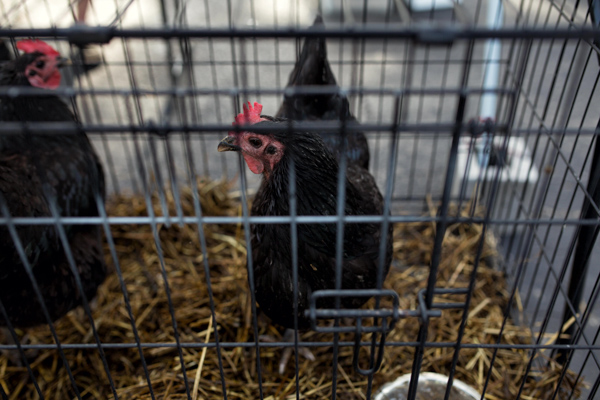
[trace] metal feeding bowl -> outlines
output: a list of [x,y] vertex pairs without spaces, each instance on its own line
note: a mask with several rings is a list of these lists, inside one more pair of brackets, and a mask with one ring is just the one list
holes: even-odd
[[[435,373],[426,372],[420,373],[417,391],[416,400],[436,400],[444,398],[448,377],[444,375]],[[384,385],[375,397],[375,400],[406,400],[411,376],[411,374],[405,374],[394,381]],[[481,395],[471,387],[463,382],[453,378],[453,384],[449,398],[449,400],[477,400],[481,399]]]

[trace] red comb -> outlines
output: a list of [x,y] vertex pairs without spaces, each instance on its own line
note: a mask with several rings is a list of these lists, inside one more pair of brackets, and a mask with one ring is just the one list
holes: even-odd
[[46,55],[59,55],[61,54],[52,47],[46,43],[40,40],[22,40],[17,43],[17,48],[22,51],[26,53],[30,53],[39,52]]
[[254,108],[249,101],[248,104],[243,104],[243,113],[239,113],[232,125],[249,124],[253,124],[257,123],[261,121],[261,117],[260,116],[263,106],[255,101]]

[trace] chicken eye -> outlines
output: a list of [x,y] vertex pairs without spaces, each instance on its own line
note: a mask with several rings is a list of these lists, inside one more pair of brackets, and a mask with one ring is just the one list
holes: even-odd
[[28,75],[30,76],[34,76],[36,75],[36,71],[32,70],[30,71],[29,71]]
[[36,67],[36,68],[40,69],[44,68],[45,62],[42,60],[38,61],[37,60]]
[[256,138],[251,138],[250,137],[249,142],[252,146],[256,148],[260,148],[262,145],[262,141],[260,139]]
[[266,151],[267,154],[272,155],[276,153],[276,148],[273,146],[268,146],[265,151]]

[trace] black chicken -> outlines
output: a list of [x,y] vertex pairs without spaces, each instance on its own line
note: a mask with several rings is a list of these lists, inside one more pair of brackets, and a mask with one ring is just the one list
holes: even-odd
[[[0,134],[0,200],[14,217],[50,217],[53,202],[60,216],[81,217],[99,215],[96,198],[104,200],[105,192],[103,170],[89,140],[83,132],[76,134],[37,134],[31,131],[19,134]],[[101,231],[97,225],[68,225],[64,227],[85,294],[78,290],[55,226],[39,225],[16,225],[17,232],[52,320],[57,319],[81,303],[83,294],[90,300],[108,273],[103,257]],[[12,324],[19,327],[27,327],[47,322],[11,236],[6,226],[0,225],[0,299]],[[23,40],[16,45],[24,54],[0,65],[0,86],[34,87],[52,90],[58,86],[61,79],[59,69],[65,61],[56,50],[44,42],[36,40]],[[47,95],[0,96],[0,122],[65,122],[79,128],[78,121],[66,104],[49,91]],[[4,316],[0,314],[0,326],[7,325]]]
[[[339,89],[334,75],[327,58],[327,51],[325,37],[306,38],[299,58],[288,80],[287,87],[318,86],[329,86],[334,94],[322,94],[286,96],[276,115],[277,118],[283,118],[295,120],[324,121],[345,121],[347,125],[358,125],[356,118],[351,114],[348,99],[332,89]],[[369,150],[367,140],[364,134],[359,131],[353,130],[346,133],[347,143],[347,158],[365,169],[369,168]],[[341,144],[341,134],[320,134],[327,146],[334,154],[338,154]],[[323,22],[321,16],[317,16],[312,27],[322,26]]]
[[12,52],[6,40],[2,39],[0,39],[0,62],[11,60],[13,57]]
[[[263,107],[259,104],[244,106],[244,112],[237,117],[233,125],[252,124],[257,127],[273,129],[268,133],[251,131],[231,132],[218,146],[219,151],[240,151],[251,171],[264,176],[253,203],[251,213],[256,216],[274,216],[289,215],[289,171],[292,159],[296,173],[297,215],[336,215],[341,138],[330,135],[324,140],[318,133],[290,131],[288,121],[281,116],[303,119],[353,120],[346,97],[334,95],[306,95],[286,98],[276,118],[260,114]],[[294,328],[291,239],[289,226],[280,224],[253,224],[251,235],[252,258],[254,267],[255,296],[262,310],[275,322],[287,328]],[[298,224],[298,329],[310,327],[310,320],[304,315],[312,291],[335,288],[336,224]],[[343,289],[373,289],[377,284],[380,243],[384,235],[379,224],[345,224],[344,235],[341,285]],[[369,153],[366,139],[363,133],[349,133],[347,147],[346,194],[345,215],[381,215],[384,209],[383,200],[373,177],[368,171]],[[291,76],[289,85],[336,85],[327,59],[324,39],[307,39],[302,54]],[[386,244],[383,277],[387,276],[392,256],[392,225],[385,236]],[[345,297],[340,301],[344,308],[355,308],[362,306],[368,299],[364,297]],[[334,307],[334,299],[323,299],[316,305],[321,308]]]

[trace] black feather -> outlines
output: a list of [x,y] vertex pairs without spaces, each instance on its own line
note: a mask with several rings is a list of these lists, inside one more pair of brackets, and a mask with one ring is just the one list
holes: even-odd
[[14,58],[13,53],[9,46],[9,42],[5,39],[0,39],[0,62],[8,61]]
[[[78,129],[76,133],[46,134],[37,133],[31,129],[25,133],[0,135],[0,200],[7,206],[12,216],[40,217],[52,216],[51,207],[54,202],[60,216],[98,216],[96,198],[105,199],[105,187],[103,170],[89,140],[69,107],[49,90],[47,95],[38,96],[30,95],[13,97],[0,95],[0,122],[64,122]],[[61,244],[54,226],[36,225],[18,225],[17,232],[52,319],[58,318],[81,303],[83,294],[77,288],[65,255],[65,249]],[[42,313],[41,307],[7,228],[0,225],[0,298],[12,323],[17,326],[25,327],[47,322]],[[102,253],[101,231],[98,226],[92,225],[65,226],[70,248],[83,285],[84,294],[89,300],[95,295],[97,287],[103,282],[107,272]],[[6,62],[0,66],[0,85],[23,87],[30,86],[24,75],[24,68],[37,57],[40,53],[25,54],[13,61]],[[7,322],[0,314],[0,326]]]
[[[275,118],[285,118],[294,120],[343,121],[348,125],[358,125],[357,121],[350,111],[348,99],[338,93],[324,94],[286,96]],[[327,58],[327,52],[326,41],[324,37],[309,37],[305,41],[299,58],[288,80],[287,87],[318,86],[325,86],[334,89],[339,89],[334,75]],[[370,156],[367,141],[363,132],[353,131],[345,134],[348,140],[347,153],[348,159],[357,163],[368,170]],[[321,136],[332,153],[338,156],[343,137],[339,133],[323,133]],[[322,26],[323,22],[321,17],[317,16],[312,27]]]
[[[269,135],[285,145],[285,153],[268,178],[264,178],[252,205],[252,215],[269,216],[289,215],[289,170],[292,160],[296,173],[297,215],[337,215],[338,161],[318,134],[306,132],[289,132],[287,121],[276,120],[258,123],[256,127],[278,129]],[[253,224],[252,229],[252,252],[255,282],[255,296],[262,310],[277,323],[289,328],[293,327],[292,245],[289,226],[278,224]],[[298,224],[298,260],[299,328],[309,327],[309,321],[304,315],[311,291],[335,288],[336,224]],[[342,264],[342,289],[367,289],[376,287],[379,258],[379,245],[382,238],[381,225],[372,223],[364,224],[353,223],[344,225],[343,259]],[[381,215],[383,211],[383,200],[372,175],[358,163],[350,163],[346,172],[346,192],[345,215]],[[392,245],[391,225],[387,237],[383,276],[387,275],[391,261]],[[342,305],[347,308],[360,307],[367,299],[363,297],[344,298]],[[333,307],[333,298],[319,303],[318,307]]]
[[[252,205],[251,215],[268,216],[289,215],[289,170],[293,160],[296,176],[297,215],[337,216],[338,175],[342,139],[346,138],[347,168],[346,172],[344,215],[381,215],[383,211],[383,200],[372,175],[368,172],[369,152],[367,140],[363,132],[348,132],[344,135],[290,132],[288,120],[341,121],[348,124],[359,124],[350,112],[347,97],[336,94],[298,95],[285,98],[281,107],[275,117],[261,116],[268,121],[255,125],[274,129],[273,133],[265,133],[284,145],[284,154],[268,177],[264,177]],[[252,260],[254,265],[255,295],[261,309],[275,322],[289,328],[294,327],[293,313],[292,246],[289,226],[280,224],[253,224],[251,234]],[[313,291],[335,288],[336,243],[337,229],[336,224],[297,224],[298,241],[298,328],[308,328],[311,321],[303,314],[308,307],[309,296]],[[379,223],[358,224],[344,224],[344,232],[341,287],[345,289],[371,289],[377,287],[378,265],[383,264],[383,279],[387,274],[392,258],[392,225],[387,232],[384,259],[380,260],[380,243],[384,236]],[[328,61],[325,38],[306,38],[298,61],[290,76],[288,86],[320,85],[337,88],[337,83]],[[358,308],[368,300],[364,297],[346,297],[341,301],[344,308]],[[334,298],[319,301],[317,307],[334,307]],[[321,17],[316,18],[314,26],[322,24]]]
[[[331,120],[358,124],[350,113],[347,99],[339,93],[323,95],[298,95],[286,97],[276,117],[261,115],[262,121],[246,129],[275,143],[282,154],[256,153],[248,150],[245,135],[231,135],[219,144],[219,151],[243,151],[244,156],[263,163],[263,179],[252,205],[251,212],[252,216],[286,216],[290,214],[289,176],[293,164],[296,184],[297,215],[324,216],[337,216],[338,194],[338,180],[341,156],[340,145],[345,140],[346,148],[345,193],[344,214],[350,216],[383,215],[384,203],[373,176],[368,172],[369,150],[365,135],[361,132],[335,136],[303,131],[300,124],[296,123],[291,131],[289,119],[322,121]],[[261,309],[275,322],[289,328],[294,328],[294,290],[290,226],[285,224],[251,224],[251,250],[254,273],[255,297]],[[381,223],[345,223],[344,227],[342,257],[341,289],[373,289],[378,287],[379,278],[387,276],[392,256],[392,225],[383,233]],[[298,283],[298,329],[310,327],[310,321],[305,315],[311,293],[318,290],[335,288],[337,227],[335,223],[297,224]],[[326,57],[325,40],[309,38],[305,41],[302,53],[290,77],[288,86],[311,85],[325,85],[338,87]],[[342,307],[353,308],[362,306],[368,299],[362,296],[342,298]],[[336,299],[328,298],[317,302],[317,307],[333,307]],[[381,241],[385,239],[384,252],[380,253]],[[318,17],[314,24],[323,23]]]

